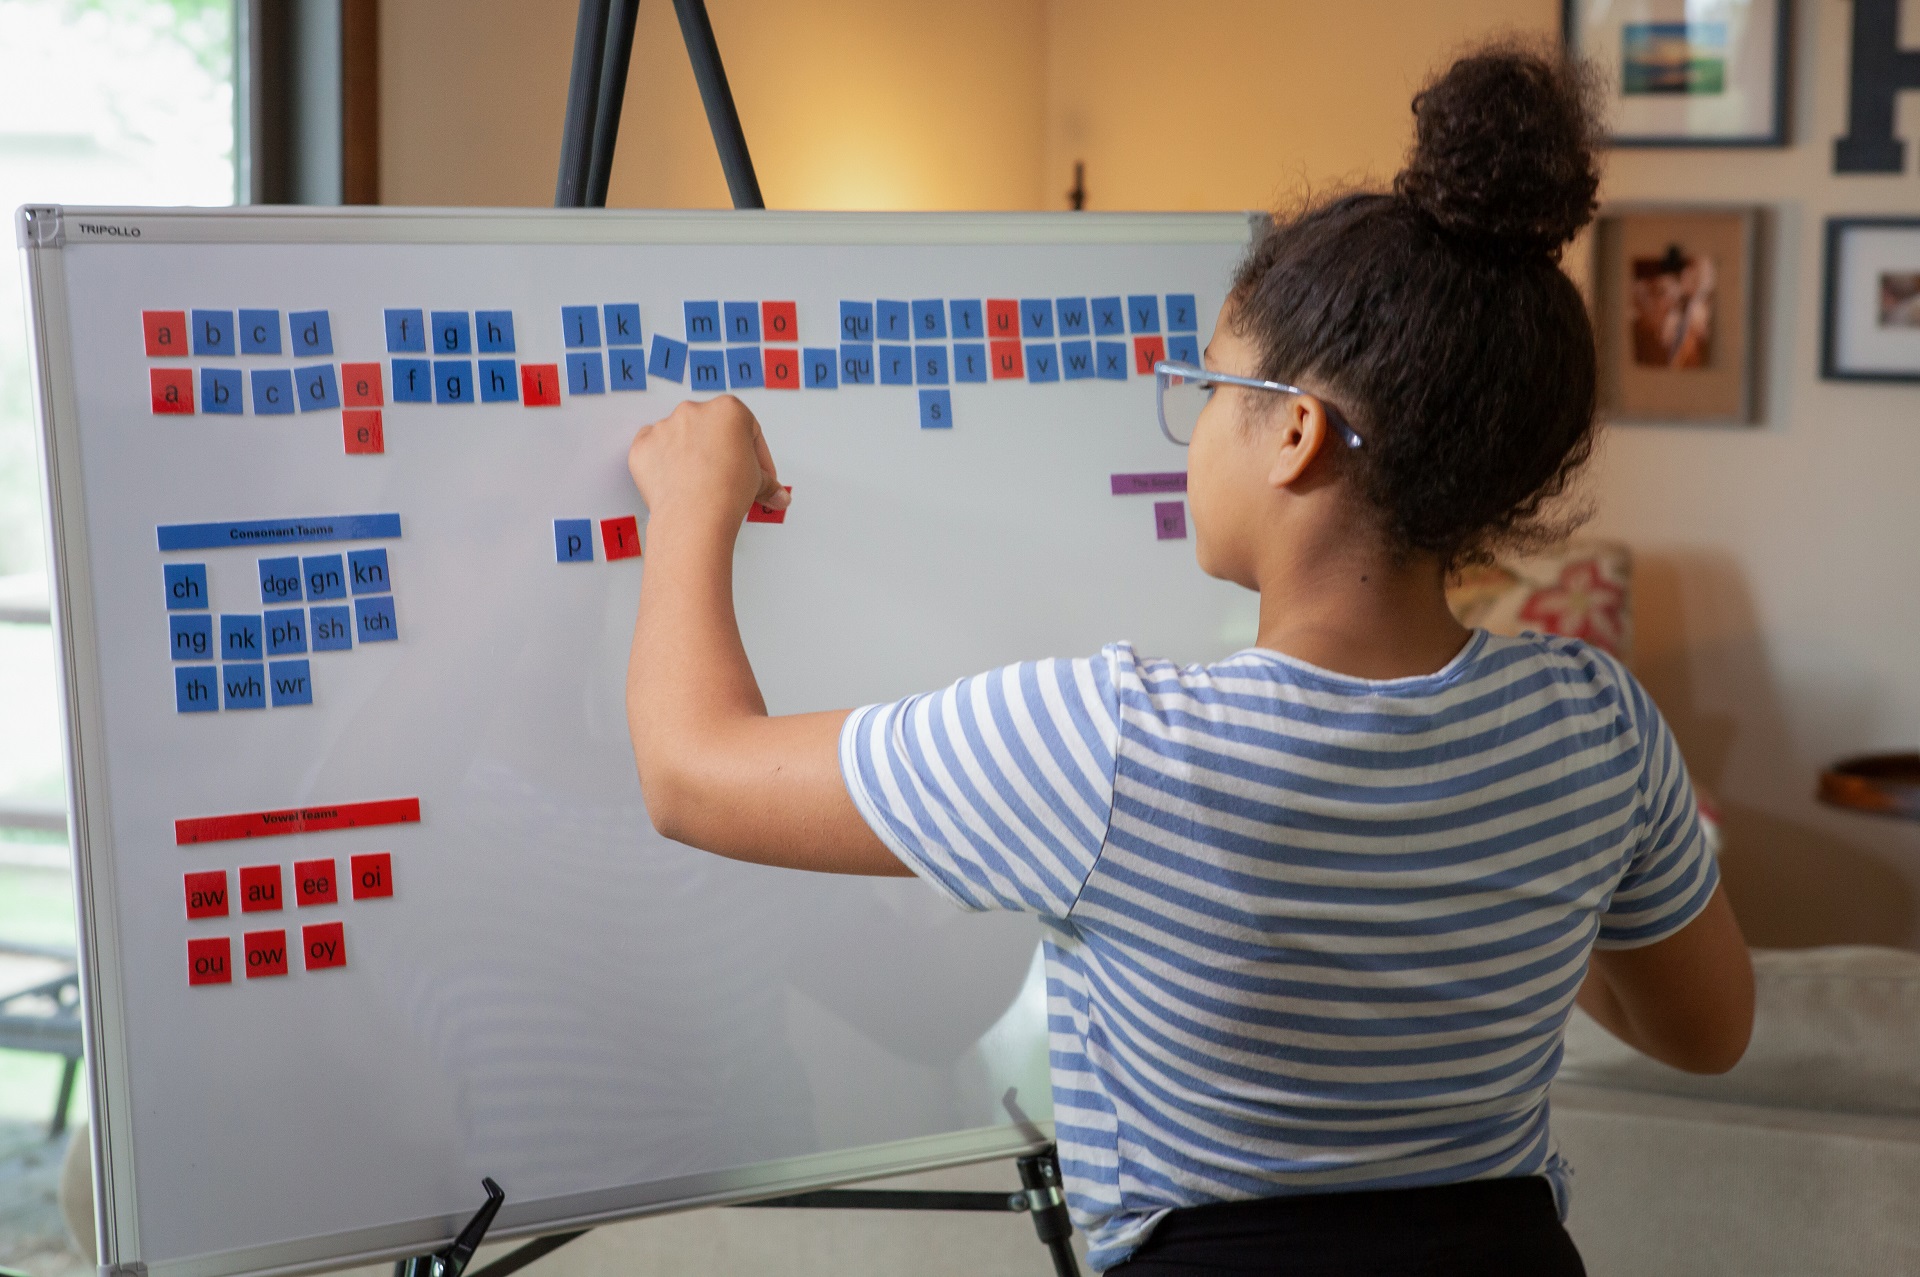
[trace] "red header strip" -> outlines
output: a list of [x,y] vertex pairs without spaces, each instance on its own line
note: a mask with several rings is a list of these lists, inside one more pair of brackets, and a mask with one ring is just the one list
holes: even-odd
[[348,828],[420,822],[420,803],[416,797],[327,806],[319,806],[176,820],[176,845],[306,833]]

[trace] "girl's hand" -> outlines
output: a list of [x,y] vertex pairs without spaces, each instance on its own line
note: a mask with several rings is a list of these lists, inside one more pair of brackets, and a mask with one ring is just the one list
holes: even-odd
[[667,418],[639,429],[629,449],[629,472],[653,519],[668,511],[678,515],[709,515],[735,526],[743,520],[751,504],[757,501],[778,510],[790,504],[757,421],[744,404],[729,394],[705,402],[682,401]]

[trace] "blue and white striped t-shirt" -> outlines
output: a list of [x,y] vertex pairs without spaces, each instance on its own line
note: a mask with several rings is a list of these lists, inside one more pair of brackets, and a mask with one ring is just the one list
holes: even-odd
[[1020,664],[850,716],[841,736],[841,771],[863,818],[906,863],[965,908],[1033,911],[1049,923],[1046,956],[1055,1122],[1071,1207],[1099,1269],[1124,1260],[1169,1209],[1232,1199],[1546,1174],[1564,1205],[1566,1172],[1549,1134],[1547,1091],[1590,948],[1642,946],[1678,931],[1704,907],[1717,881],[1686,770],[1668,729],[1642,687],[1612,658],[1574,639],[1475,635],[1434,675],[1378,682],[1342,676],[1257,648],[1204,667],[1141,659],[1124,643],[1091,658]]

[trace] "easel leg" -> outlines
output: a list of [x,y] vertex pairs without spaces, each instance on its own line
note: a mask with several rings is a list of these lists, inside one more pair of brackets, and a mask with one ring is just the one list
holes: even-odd
[[1071,1246],[1072,1225],[1065,1203],[1056,1148],[1050,1145],[1041,1152],[1018,1159],[1017,1165],[1039,1241],[1048,1247],[1057,1277],[1080,1277],[1077,1260]]

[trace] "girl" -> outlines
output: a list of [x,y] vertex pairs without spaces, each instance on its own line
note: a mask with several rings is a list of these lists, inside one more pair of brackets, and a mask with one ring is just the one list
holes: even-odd
[[1724,1071],[1744,1052],[1753,1007],[1749,957],[1704,842],[1685,765],[1649,697],[1618,662],[1576,640],[1465,631],[1443,596],[1451,568],[1531,533],[1591,449],[1596,369],[1587,312],[1556,258],[1594,210],[1596,130],[1588,85],[1576,67],[1499,47],[1463,58],[1415,99],[1417,145],[1390,193],[1349,194],[1275,223],[1240,267],[1206,353],[1207,371],[1267,385],[1187,380],[1173,394],[1209,393],[1190,434],[1189,493],[1201,569],[1260,592],[1258,645],[1209,666],[1179,667],[1114,643],[1093,657],[1009,667],[895,704],[768,718],[732,613],[731,549],[750,501],[786,504],[757,422],[736,399],[685,404],[635,437],[629,467],[650,512],[647,566],[629,673],[629,716],[647,810],[666,837],[742,860],[839,873],[920,875],[963,907],[1032,910],[1051,924],[1046,945],[1056,1126],[1070,1203],[1097,1268],[1134,1275],[1216,1272],[1574,1274],[1582,1265],[1562,1225],[1568,1173],[1549,1135],[1547,1093],[1575,1001],[1625,1041],[1683,1070]]

